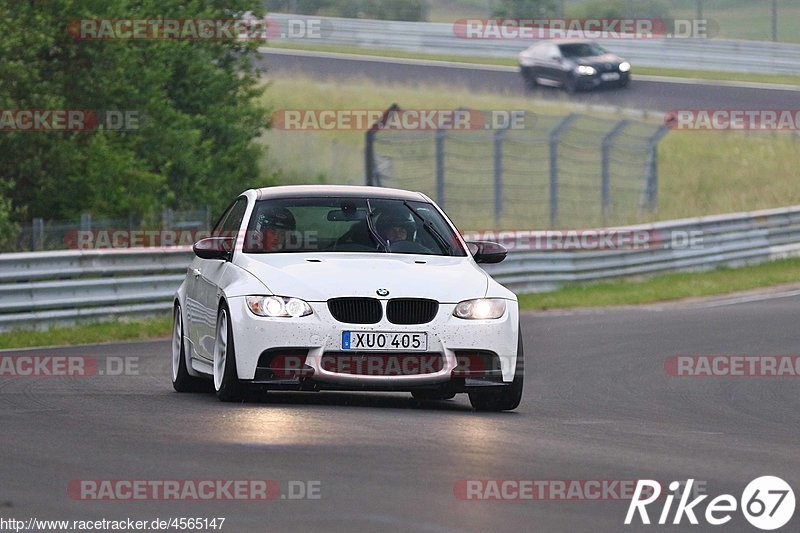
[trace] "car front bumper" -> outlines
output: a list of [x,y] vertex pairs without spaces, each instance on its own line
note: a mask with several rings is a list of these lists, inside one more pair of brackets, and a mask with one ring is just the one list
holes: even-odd
[[[576,87],[579,89],[586,90],[604,86],[619,86],[626,85],[630,80],[630,72],[609,72],[605,73],[599,73],[590,76],[580,75],[575,76],[576,82]],[[619,78],[615,79],[603,79],[602,74],[619,74]]]
[[[399,325],[388,322],[385,315],[378,324],[345,324],[334,319],[325,302],[312,302],[313,315],[297,318],[272,318],[256,316],[248,309],[244,297],[235,297],[228,300],[239,379],[284,388],[371,390],[408,390],[442,386],[454,381],[461,385],[472,386],[508,384],[513,380],[516,366],[519,315],[516,301],[508,300],[505,314],[500,319],[486,320],[465,320],[451,316],[456,304],[441,304],[433,321],[418,325]],[[407,375],[389,375],[380,372],[376,375],[331,371],[330,365],[323,365],[323,356],[343,353],[342,337],[343,331],[364,332],[427,332],[427,349],[424,354],[441,356],[441,363],[434,371]],[[266,352],[282,352],[290,354],[303,353],[305,357],[302,376],[264,379],[263,356]],[[464,374],[465,353],[495,354],[500,367],[495,370],[484,372],[474,368]],[[365,355],[395,353],[363,350],[355,353]],[[403,354],[420,354],[424,352],[397,351]]]

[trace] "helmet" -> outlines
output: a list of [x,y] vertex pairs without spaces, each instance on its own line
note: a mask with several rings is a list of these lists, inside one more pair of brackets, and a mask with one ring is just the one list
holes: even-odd
[[410,236],[415,228],[413,222],[404,216],[392,213],[385,213],[377,220],[377,229],[382,235],[391,228],[398,227],[405,229]]
[[294,230],[296,226],[295,218],[287,208],[283,207],[269,207],[261,213],[259,220],[261,229],[277,229]]

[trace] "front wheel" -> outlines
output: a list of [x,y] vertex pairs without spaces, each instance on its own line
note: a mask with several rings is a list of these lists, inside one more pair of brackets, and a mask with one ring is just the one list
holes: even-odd
[[516,366],[514,378],[511,384],[504,386],[502,391],[489,391],[469,392],[470,403],[475,410],[482,411],[507,411],[516,409],[520,405],[523,389],[524,367],[522,335],[519,329],[518,338],[518,345],[516,361]]
[[213,364],[213,376],[214,386],[218,399],[225,402],[241,401],[244,395],[244,388],[238,378],[236,367],[236,359],[232,328],[227,307],[223,303],[219,311],[217,320]]
[[538,84],[535,71],[532,67],[521,67],[521,73],[525,83],[525,85],[528,90],[532,90],[536,88]]

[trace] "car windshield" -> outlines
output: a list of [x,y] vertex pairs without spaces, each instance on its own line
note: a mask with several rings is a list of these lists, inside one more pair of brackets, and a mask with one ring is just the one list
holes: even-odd
[[571,44],[563,44],[558,46],[564,57],[590,57],[599,56],[608,52],[596,43],[573,43]]
[[243,244],[243,253],[342,252],[359,252],[462,256],[467,255],[452,229],[434,206],[426,202],[391,199],[348,197],[323,197],[319,198],[290,198],[257,201],[249,221],[247,234]]

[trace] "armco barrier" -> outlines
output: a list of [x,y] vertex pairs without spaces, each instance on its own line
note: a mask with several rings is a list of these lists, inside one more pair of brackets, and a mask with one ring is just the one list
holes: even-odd
[[110,316],[150,315],[170,310],[171,297],[185,275],[193,253],[186,246],[167,249],[144,248],[140,249],[61,251],[2,254],[0,258],[0,329],[40,327],[61,323],[70,323],[81,319],[100,320]]
[[[800,206],[662,222],[617,229],[632,231],[644,231],[659,237],[655,246],[637,250],[579,251],[513,251],[503,263],[486,266],[486,270],[502,283],[516,292],[534,292],[550,290],[566,283],[592,281],[625,276],[640,276],[673,270],[705,270],[721,266],[739,266],[800,255]],[[171,304],[171,297],[183,278],[192,256],[190,248],[178,248],[37,252],[0,255],[0,329],[41,326],[84,319],[101,319],[110,315],[134,316],[169,311]],[[670,236],[693,234],[697,237],[696,246],[674,247]]]
[[[288,20],[307,19],[325,21],[318,37],[301,39],[301,44],[353,46],[374,49],[383,48],[433,54],[516,58],[518,53],[530,45],[533,41],[519,40],[466,39],[457,37],[451,23],[409,22],[308,16],[271,13],[269,17],[280,25],[281,31],[277,35],[292,35],[287,30]],[[773,74],[796,74],[800,45],[796,44],[755,41],[690,38],[660,38],[643,40],[618,39],[603,42],[604,46],[632,62],[634,75],[637,64],[641,66]]]

